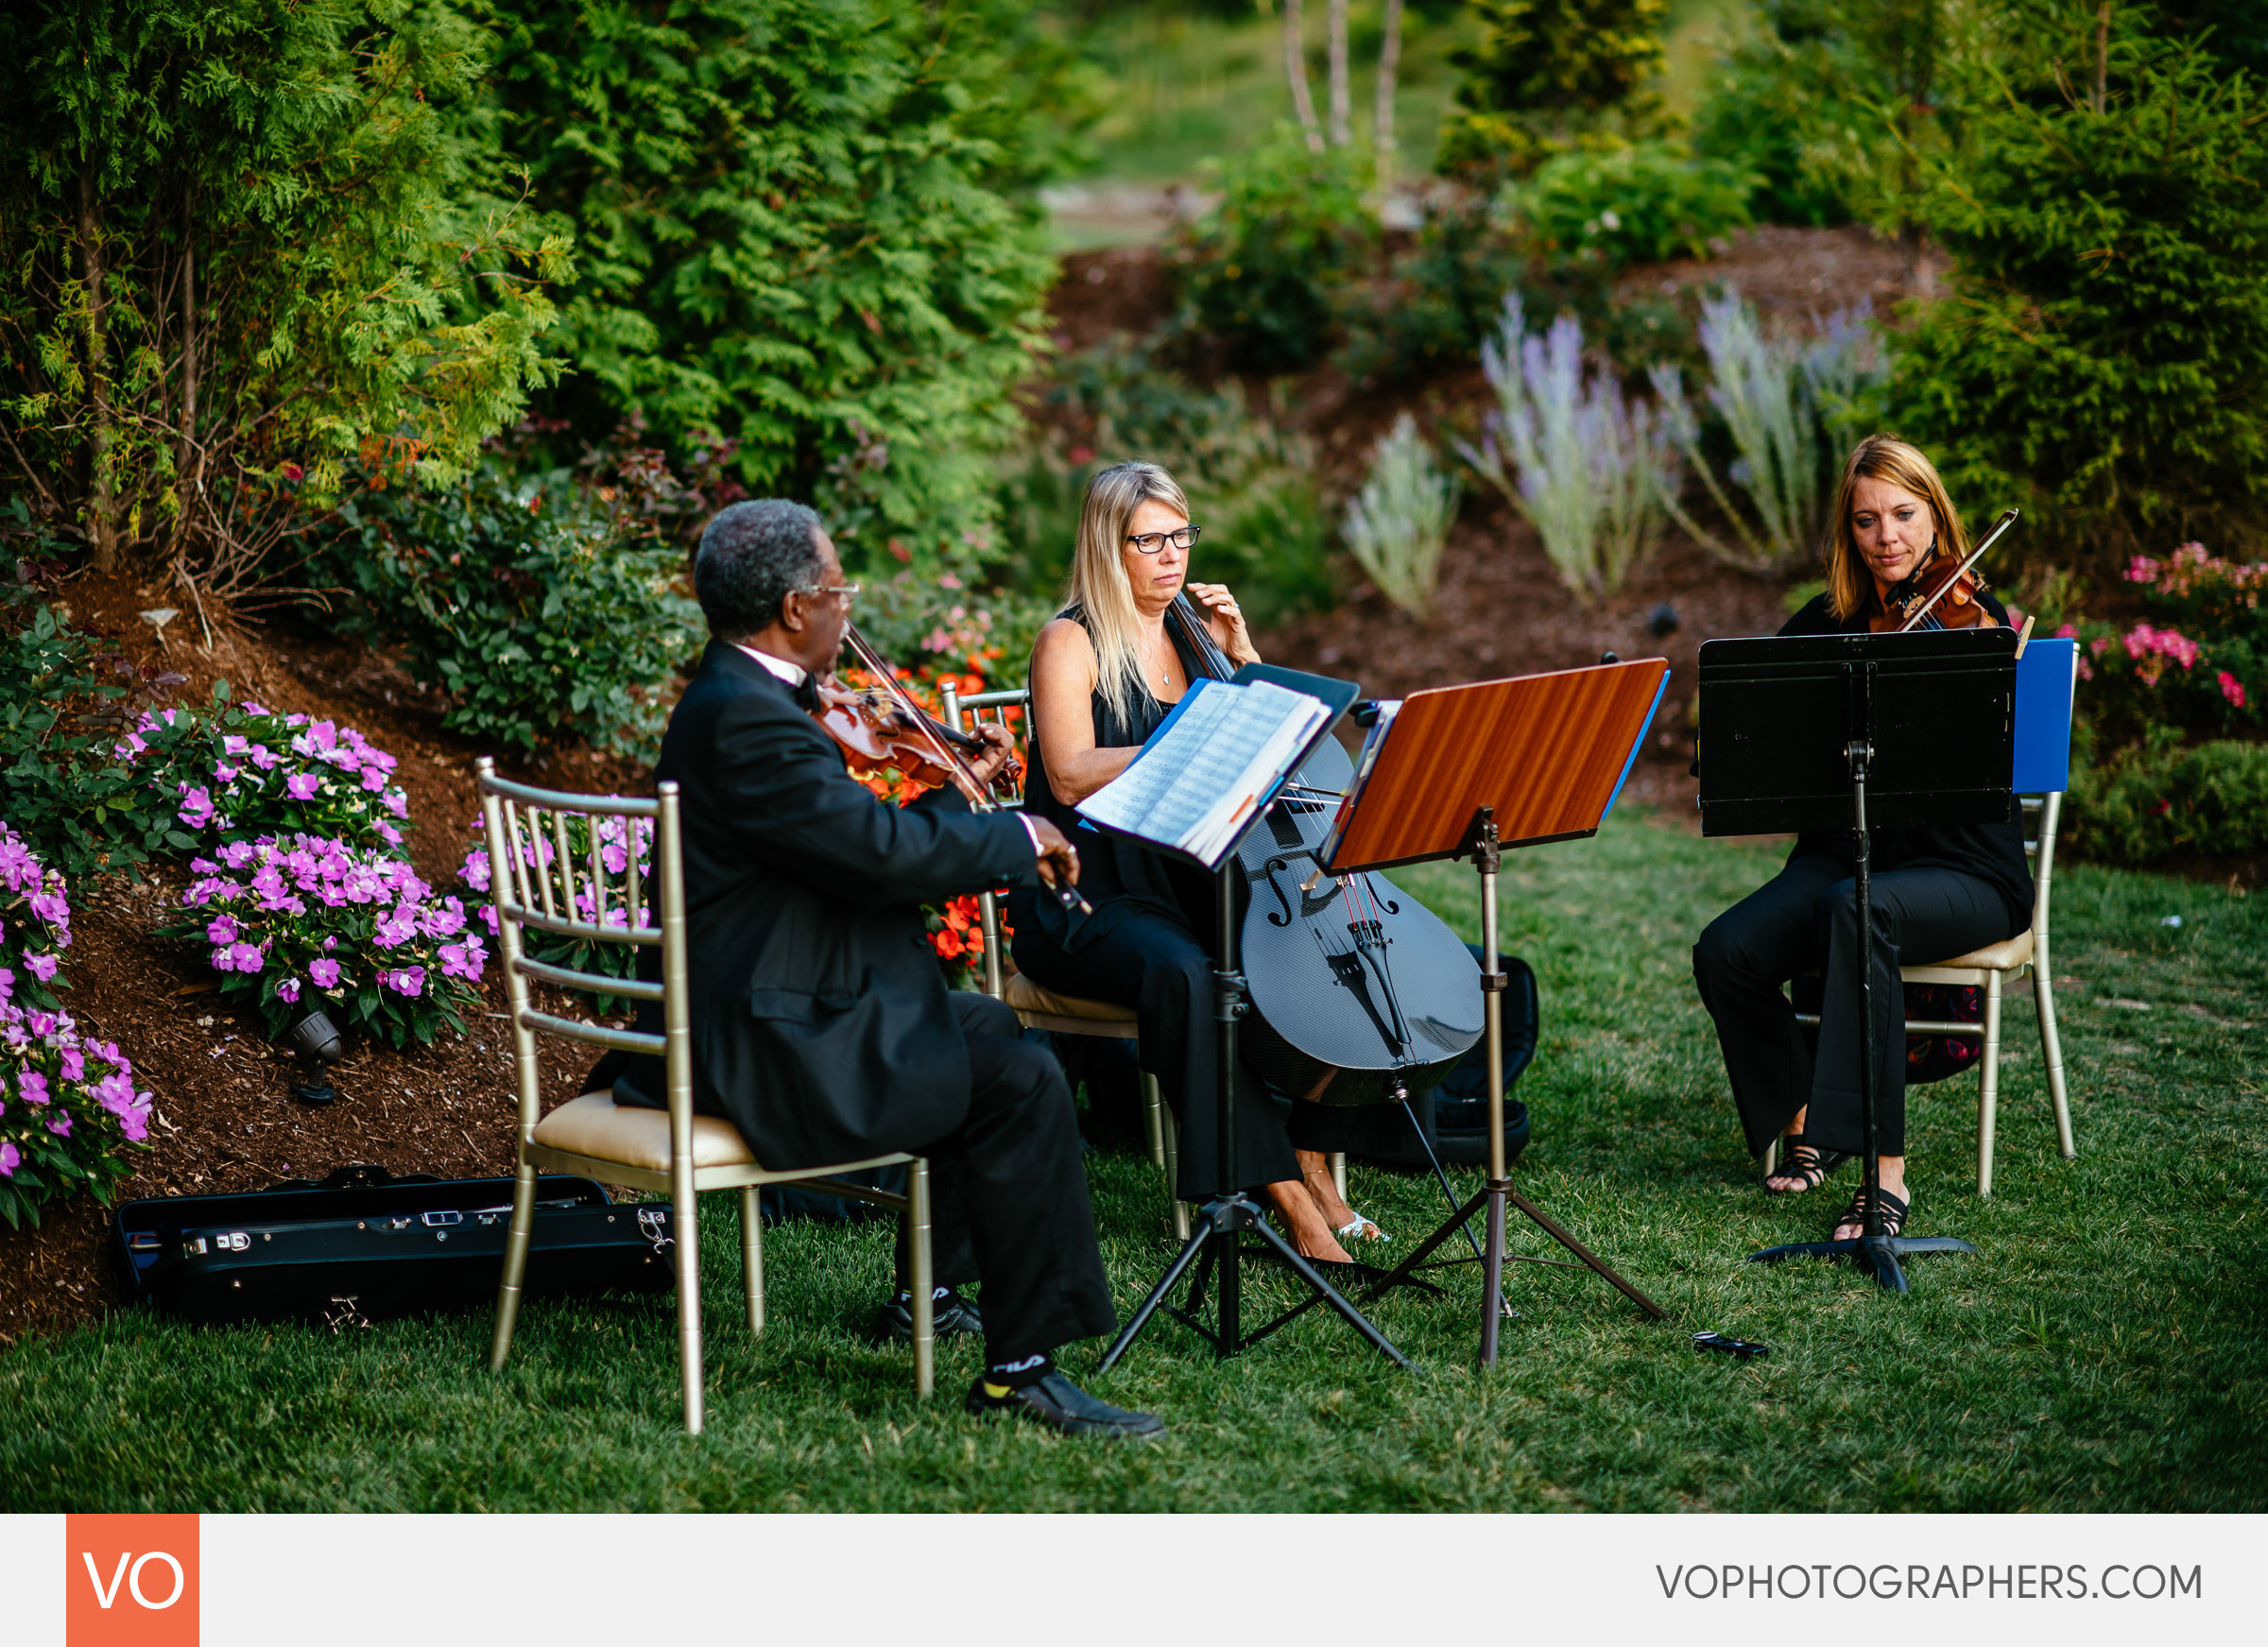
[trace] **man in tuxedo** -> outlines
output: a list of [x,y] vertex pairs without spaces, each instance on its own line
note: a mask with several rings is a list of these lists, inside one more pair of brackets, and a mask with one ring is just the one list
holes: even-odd
[[[908,1150],[931,1159],[938,1281],[983,1281],[982,1316],[954,1294],[939,1304],[939,1326],[984,1331],[988,1365],[965,1401],[971,1413],[1012,1412],[1069,1433],[1144,1437],[1163,1430],[1156,1416],[1113,1408],[1077,1388],[1052,1364],[1061,1344],[1110,1331],[1116,1323],[1090,1210],[1074,1106],[1060,1069],[996,1000],[946,990],[918,908],[923,902],[1030,879],[1075,883],[1076,851],[1050,822],[1015,812],[976,815],[950,785],[892,807],[848,775],[840,749],[812,718],[816,680],[834,666],[855,593],[816,513],[796,502],[767,500],[730,506],[707,526],[695,563],[695,587],[713,637],[668,727],[655,778],[680,784],[696,1109],[730,1119],[767,1166],[800,1167]],[[616,1087],[617,1101],[661,1107],[660,1060],[635,1058]],[[975,771],[988,779],[1007,758],[1007,734],[992,728]],[[885,1309],[910,1329],[909,1299]]]

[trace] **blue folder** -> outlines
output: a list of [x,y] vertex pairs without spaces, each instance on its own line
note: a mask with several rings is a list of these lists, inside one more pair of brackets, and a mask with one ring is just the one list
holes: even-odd
[[2032,639],[2018,661],[2014,704],[2015,744],[2012,787],[2019,795],[2064,791],[2068,786],[2077,661],[2075,639]]

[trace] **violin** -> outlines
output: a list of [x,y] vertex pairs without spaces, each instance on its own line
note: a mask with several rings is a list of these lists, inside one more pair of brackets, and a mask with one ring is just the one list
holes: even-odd
[[[865,766],[890,764],[919,782],[954,782],[977,812],[999,811],[999,804],[961,754],[964,749],[975,754],[988,747],[985,741],[950,727],[928,713],[904,686],[896,670],[851,624],[846,623],[845,640],[860,663],[881,685],[877,688],[854,689],[832,681],[821,683],[816,718],[850,758]],[[1091,914],[1092,908],[1074,885],[1042,880],[1042,885],[1069,910]],[[1012,797],[1014,779],[1022,770],[1012,756],[993,781]]]
[[1984,553],[2019,518],[2018,509],[2005,509],[1993,527],[1966,558],[1958,560],[1939,547],[1883,599],[1883,609],[1869,621],[1870,633],[1906,632],[1920,628],[1958,629],[1997,626],[1997,622],[1975,596],[1987,587],[1984,578],[1972,570]]
[[[936,758],[932,741],[940,741],[971,760],[988,747],[981,739],[946,725],[916,705],[897,698],[882,688],[854,688],[829,678],[817,685],[820,706],[815,717],[855,763],[866,767],[895,766],[911,781],[934,787],[955,781],[955,774]],[[1022,768],[1012,754],[992,781],[995,792],[1012,796]]]

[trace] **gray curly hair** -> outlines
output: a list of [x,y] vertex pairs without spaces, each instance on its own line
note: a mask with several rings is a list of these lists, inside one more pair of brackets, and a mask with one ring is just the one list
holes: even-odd
[[786,594],[816,581],[822,560],[817,540],[821,524],[818,515],[806,505],[782,498],[734,503],[715,515],[704,530],[694,562],[695,592],[713,635],[725,641],[743,641],[771,625],[779,616]]

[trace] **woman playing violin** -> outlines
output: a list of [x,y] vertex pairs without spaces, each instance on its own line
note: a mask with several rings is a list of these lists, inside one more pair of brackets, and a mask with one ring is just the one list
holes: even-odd
[[1185,581],[1199,528],[1191,523],[1185,494],[1162,468],[1125,462],[1097,472],[1086,489],[1066,607],[1037,639],[1030,673],[1034,724],[1026,806],[1080,842],[1088,914],[1019,891],[1010,898],[1016,967],[1045,989],[1133,1006],[1140,1012],[1139,1055],[1180,1122],[1177,1194],[1197,1201],[1220,1190],[1263,1184],[1298,1249],[1309,1258],[1345,1261],[1337,1235],[1378,1234],[1339,1198],[1325,1163],[1330,1123],[1318,1107],[1274,1096],[1249,1070],[1241,1070],[1236,1100],[1238,1187],[1218,1182],[1211,963],[1199,934],[1210,930],[1213,890],[1202,872],[1080,826],[1074,805],[1120,775],[1204,667],[1167,616],[1183,590],[1202,607],[1212,640],[1235,665],[1259,660],[1244,616],[1226,586]]
[[[1780,874],[1709,925],[1693,950],[1696,984],[1715,1025],[1749,1149],[1760,1157],[1778,1135],[1784,1145],[1778,1169],[1763,1182],[1770,1193],[1801,1193],[1818,1187],[1838,1163],[1864,1151],[1859,1123],[1861,1050],[1855,893],[1856,838],[1849,831],[1801,834]],[[2019,823],[1873,830],[1870,882],[1878,1134],[1884,1231],[1898,1234],[1909,1210],[1904,1136],[1905,1043],[1900,958],[1925,965],[2012,937],[2031,921],[2033,891]],[[1874,628],[1916,578],[1967,555],[1967,534],[1931,461],[1916,448],[1884,435],[1862,440],[1844,466],[1828,544],[1829,588],[1780,628],[1780,635],[1863,633]],[[1824,975],[1816,1055],[1807,1045],[1783,986],[1813,971]],[[1865,1212],[1863,1188],[1836,1223],[1831,1240],[1860,1234]],[[2005,625],[2006,609],[1980,588],[1961,592],[1982,609],[1981,622]]]

